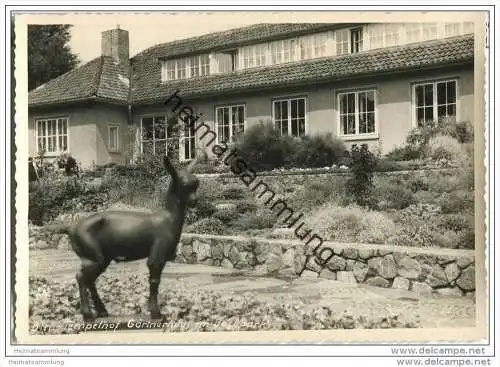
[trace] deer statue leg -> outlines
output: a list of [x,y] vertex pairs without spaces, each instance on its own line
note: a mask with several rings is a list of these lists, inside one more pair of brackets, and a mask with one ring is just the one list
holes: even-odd
[[101,299],[96,288],[95,283],[97,279],[105,270],[109,264],[109,260],[106,264],[96,264],[90,269],[94,270],[91,273],[89,268],[88,279],[87,278],[88,283],[87,286],[90,292],[91,297],[97,312],[97,317],[105,317],[110,316],[106,309],[104,304]]
[[148,302],[152,320],[153,319],[158,319],[162,317],[158,303],[158,291],[160,283],[161,277],[162,272],[166,262],[165,259],[163,248],[160,243],[156,243],[153,247],[150,255],[148,259],[147,263],[149,270],[149,283],[150,287],[149,302]]
[[76,277],[79,290],[80,298],[80,311],[83,317],[84,321],[88,321],[94,319],[90,308],[89,297],[88,291],[85,278],[86,270],[89,266],[92,266],[92,261],[83,258],[82,261],[81,270],[77,273]]

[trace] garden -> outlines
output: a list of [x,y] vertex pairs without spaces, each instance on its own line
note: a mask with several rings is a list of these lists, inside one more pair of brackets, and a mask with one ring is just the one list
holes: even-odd
[[[473,129],[470,123],[457,123],[445,121],[415,129],[409,134],[405,144],[384,156],[372,152],[362,145],[347,150],[343,142],[330,135],[298,138],[282,137],[268,124],[252,127],[232,145],[259,176],[290,208],[303,213],[305,223],[326,241],[389,245],[393,246],[474,249],[475,241],[474,218],[474,194]],[[48,223],[72,220],[76,217],[105,209],[157,210],[162,208],[168,181],[161,163],[157,158],[144,156],[132,167],[105,167],[93,172],[82,172],[79,177],[65,176],[43,177],[37,182],[30,183],[29,204],[30,233],[35,232]],[[183,232],[189,233],[282,239],[297,239],[295,235],[260,198],[240,181],[223,162],[211,160],[206,157],[195,166],[200,182],[196,203],[188,211]],[[47,288],[48,280],[32,278],[30,283],[33,305],[40,303],[38,287]],[[30,238],[30,249],[49,248],[54,245],[46,241],[34,241]],[[342,322],[332,319],[330,326],[342,327]],[[72,308],[77,307],[77,299],[67,300]],[[46,311],[39,309],[35,313],[42,314]],[[206,299],[217,299],[208,294]],[[255,304],[255,307],[272,307]]]

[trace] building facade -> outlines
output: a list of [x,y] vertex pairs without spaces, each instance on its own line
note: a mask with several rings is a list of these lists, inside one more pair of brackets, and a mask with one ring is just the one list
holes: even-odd
[[168,122],[177,115],[165,102],[174,93],[217,133],[217,143],[229,141],[256,123],[269,121],[283,134],[295,136],[331,133],[351,144],[364,143],[383,154],[402,144],[410,130],[425,121],[445,118],[473,122],[474,40],[472,23],[292,24],[260,24],[153,46],[129,59],[128,31],[115,29],[102,33],[102,56],[31,91],[29,96],[30,156],[45,150],[47,156],[56,155],[66,148],[86,167],[113,162],[125,163],[138,153],[167,154],[182,161],[194,158],[197,148],[208,149],[193,130],[187,129],[175,133]]

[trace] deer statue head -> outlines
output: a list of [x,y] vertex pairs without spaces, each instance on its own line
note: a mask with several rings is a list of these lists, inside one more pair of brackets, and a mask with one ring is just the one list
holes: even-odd
[[197,160],[196,158],[183,170],[177,170],[172,164],[167,156],[165,156],[163,162],[167,171],[171,176],[171,181],[167,194],[171,200],[171,195],[187,205],[194,203],[196,199],[196,191],[199,185],[199,179],[191,172],[196,164]]

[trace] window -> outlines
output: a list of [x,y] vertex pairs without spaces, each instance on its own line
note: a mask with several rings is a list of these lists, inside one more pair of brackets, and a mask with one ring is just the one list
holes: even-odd
[[140,133],[141,139],[140,143],[141,153],[146,154],[159,156],[168,154],[169,157],[176,159],[176,155],[178,148],[179,140],[177,135],[175,132],[175,125],[169,123],[168,125],[164,115],[157,115],[153,116],[146,116],[141,119],[141,126]]
[[461,23],[445,23],[445,37],[449,37],[456,36],[460,34],[460,29]]
[[424,83],[414,85],[413,92],[414,116],[417,126],[422,126],[422,124],[431,121],[437,121],[443,118],[456,118],[457,108],[457,80],[447,80],[449,81],[444,81]]
[[219,143],[231,142],[234,138],[244,131],[245,123],[245,105],[232,105],[234,106],[216,107],[216,122],[218,135],[218,139]]
[[68,150],[68,118],[61,117],[59,118],[41,119],[36,121],[36,128],[37,150],[38,153],[59,154]]
[[195,127],[193,126],[189,127],[187,123],[186,125],[180,118],[179,120],[179,124],[184,127],[181,132],[180,145],[180,160],[189,160],[195,158],[196,152],[195,143],[196,139],[195,132]]
[[358,29],[354,29],[350,30],[350,34],[351,48],[350,52],[353,53],[357,53],[361,51],[362,51],[362,46],[363,42],[362,37],[362,29],[360,28],[356,28]]
[[245,68],[249,68],[254,67],[255,61],[255,51],[254,47],[251,46],[242,48],[241,53],[241,59],[243,64],[242,67]]
[[336,37],[336,53],[337,55],[341,55],[349,53],[349,30],[340,30],[335,33]]
[[215,54],[215,57],[219,73],[227,73],[232,72],[236,70],[237,61],[237,57],[236,52],[230,51],[232,52],[228,52],[220,53]]
[[336,42],[336,54],[341,55],[349,53],[356,53],[362,51],[363,47],[362,30],[361,28],[356,28],[354,29],[346,29],[340,30],[335,32]]
[[384,46],[387,47],[394,46],[398,44],[399,42],[399,35],[400,31],[399,28],[399,24],[385,24],[384,35]]
[[266,65],[266,56],[268,47],[267,43],[253,46],[242,47],[241,51],[241,56],[242,68],[248,68],[264,66]]
[[300,56],[302,60],[305,60],[313,58],[314,52],[314,40],[313,36],[304,36],[306,37],[301,37],[300,42]]
[[384,44],[385,24],[374,24],[376,25],[371,25],[369,31],[369,36],[370,48],[373,49],[381,48],[385,45]]
[[423,41],[435,39],[437,38],[437,23],[423,23],[422,26],[422,39]]
[[268,49],[268,44],[261,44],[263,45],[259,45],[255,46],[255,62],[256,66],[265,66],[266,64],[266,57]]
[[300,50],[300,59],[303,60],[322,57],[326,56],[327,44],[328,40],[327,33],[322,33],[320,34],[316,34],[314,35],[301,37],[299,40]]
[[108,147],[110,151],[117,151],[119,150],[120,138],[120,126],[116,124],[110,124],[108,127]]
[[204,76],[209,75],[210,67],[210,62],[209,55],[207,54],[205,55],[201,55],[193,56],[189,59],[190,73],[189,77],[193,77]]
[[474,32],[474,22],[464,22],[463,25],[463,34],[475,33]]
[[210,73],[210,58],[208,54],[199,55],[173,60],[166,60],[162,69],[162,80],[177,80],[209,75]]
[[340,135],[359,135],[376,133],[375,102],[375,90],[367,90],[365,91],[361,91],[341,93],[338,94],[338,106],[340,126]]
[[409,43],[415,42],[419,42],[421,39],[421,23],[410,23],[406,25],[406,41]]
[[178,59],[176,62],[176,67],[177,71],[176,75],[176,79],[186,79],[188,74],[189,66],[189,59],[188,59],[182,58],[184,59]]
[[294,99],[273,100],[273,120],[275,128],[280,131],[281,135],[301,136],[305,135],[306,131],[305,125],[306,123],[306,98],[292,98]]

